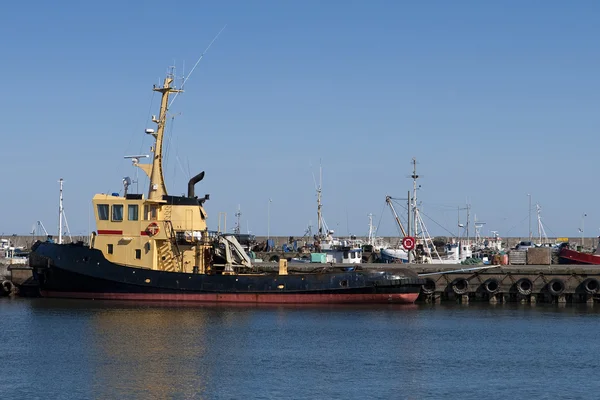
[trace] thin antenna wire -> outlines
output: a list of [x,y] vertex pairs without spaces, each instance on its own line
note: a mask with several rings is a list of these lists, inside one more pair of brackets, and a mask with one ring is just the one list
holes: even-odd
[[176,160],[181,170],[184,175],[184,177],[186,173],[182,165],[178,155],[176,155]]
[[[212,40],[204,51],[194,65],[187,77],[183,80],[181,88],[183,90],[185,84],[192,74],[199,63],[201,61],[212,45],[226,27],[228,25],[224,25],[223,27]],[[170,108],[180,92],[177,92],[172,99],[168,107]]]

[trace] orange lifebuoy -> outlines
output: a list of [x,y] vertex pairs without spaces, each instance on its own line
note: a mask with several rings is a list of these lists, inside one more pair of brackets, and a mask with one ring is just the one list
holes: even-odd
[[159,227],[157,223],[155,222],[151,222],[146,229],[146,234],[147,232],[148,236],[153,236],[159,233]]

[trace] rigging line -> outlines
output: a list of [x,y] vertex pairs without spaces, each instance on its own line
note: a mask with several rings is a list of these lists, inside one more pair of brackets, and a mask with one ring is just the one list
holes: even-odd
[[[168,138],[166,145],[165,154],[164,172],[168,170],[168,163],[170,159],[171,142],[173,137],[175,116],[172,116],[171,119],[170,129],[168,135],[167,134]],[[176,177],[176,170],[177,169],[173,168],[173,182],[175,181]],[[176,156],[178,154],[176,148],[175,152]]]
[[[223,27],[215,36],[204,51],[196,62],[188,75],[184,79],[182,83],[181,88],[183,90],[185,84],[192,74],[197,66],[211,47],[216,40],[226,27],[228,25],[224,25]],[[170,108],[178,96],[180,92],[177,92],[172,99],[168,106]]]
[[[450,205],[442,203],[438,203],[423,201],[423,204],[425,204],[429,206],[437,206],[441,208],[447,208],[455,211],[457,208],[457,205]],[[458,205],[459,208],[461,206],[459,205]]]
[[[152,111],[153,105],[153,101],[155,96],[155,92],[153,90],[150,96],[150,105],[147,117],[146,118],[144,124],[145,127],[146,125],[148,120],[150,120],[150,118]],[[147,135],[144,135],[140,147],[138,154],[143,154],[140,152],[142,152],[145,140],[145,139]]]
[[441,228],[447,232],[450,233],[451,236],[454,237],[454,233],[450,231],[442,225],[436,221],[431,217],[425,213],[420,210],[419,211],[420,214],[425,216],[426,217]]
[[548,226],[544,224],[543,227],[549,231],[550,231],[553,236],[557,238],[559,236],[555,234],[556,233],[552,231]]
[[182,165],[178,155],[176,153],[176,160],[181,170],[185,177],[185,171]]
[[[454,233],[452,232],[436,221],[430,216],[425,213],[421,210],[419,208],[419,214],[423,215],[426,217],[435,224],[442,228],[445,231],[449,233],[450,233],[451,236],[454,236]],[[405,210],[407,210],[407,207],[404,205],[400,203],[396,203],[400,206]]]
[[384,203],[383,206],[380,212],[380,216],[375,232],[375,236],[376,236],[380,226],[382,219],[384,210],[387,205],[384,201]]
[[526,220],[530,217],[529,216],[525,216],[521,221],[512,227],[507,231],[506,230],[505,237],[510,232],[521,224]]
[[173,136],[173,135],[175,116],[172,116],[171,119],[170,129],[168,135],[168,139],[166,145],[164,161],[164,168],[166,171],[168,164],[168,163],[171,140]]

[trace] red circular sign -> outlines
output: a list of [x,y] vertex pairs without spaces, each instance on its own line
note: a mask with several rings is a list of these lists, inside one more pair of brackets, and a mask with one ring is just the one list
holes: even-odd
[[412,250],[415,246],[415,240],[413,237],[407,236],[402,239],[402,243],[403,247],[407,250]]
[[155,222],[151,222],[146,229],[146,234],[147,232],[148,236],[153,236],[159,233],[159,228],[157,223]]

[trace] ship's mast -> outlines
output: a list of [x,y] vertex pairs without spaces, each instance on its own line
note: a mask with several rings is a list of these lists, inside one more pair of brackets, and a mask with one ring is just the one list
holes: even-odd
[[63,218],[63,180],[64,179],[60,178],[59,183],[60,187],[59,202],[59,212],[58,233],[58,244],[62,244],[62,230],[63,222],[62,224]]
[[366,244],[373,245],[374,245],[374,231],[372,223],[372,214],[370,213],[368,214],[369,220],[369,224],[368,239],[368,243]]
[[318,234],[321,238],[323,235],[322,212],[321,210],[322,206],[321,202],[322,186],[322,168],[320,165],[319,174],[319,185],[317,189],[317,200],[318,208],[317,206],[318,220]]
[[[414,232],[414,236],[417,237],[419,233],[418,231],[417,218],[417,212],[418,214],[417,205],[417,180],[419,177],[416,172],[416,165],[417,163],[416,158],[412,158],[413,168],[413,174],[410,176],[413,180],[413,200],[412,202],[413,210]],[[410,231],[409,234],[410,237]]]
[[148,196],[148,200],[162,200],[163,195],[167,194],[162,165],[162,153],[164,130],[166,122],[169,103],[169,95],[172,93],[178,93],[183,91],[170,86],[175,78],[172,70],[167,74],[162,87],[153,86],[153,90],[162,93],[160,112],[159,117],[153,116],[152,121],[157,124],[157,130],[147,129],[146,133],[151,134],[155,137],[156,142],[152,149],[153,155],[153,160],[152,164],[135,164],[144,170],[149,177],[150,181]]
[[242,213],[241,212],[241,207],[242,206],[238,205],[238,209],[235,215],[237,221],[233,231],[234,233],[239,235],[241,232],[241,221],[240,221]]
[[539,244],[545,244],[547,240],[547,236],[542,222],[541,215],[541,208],[539,204],[536,204],[537,217],[538,223],[538,228]]

